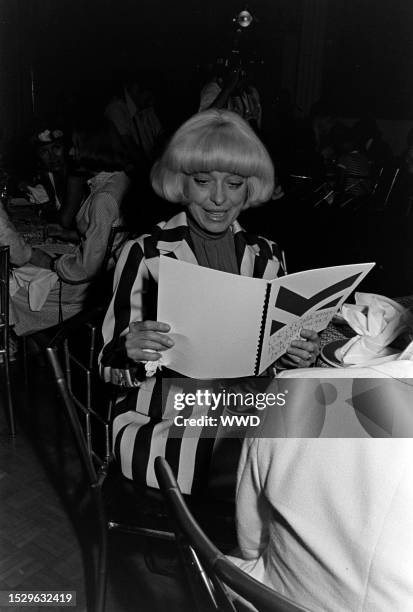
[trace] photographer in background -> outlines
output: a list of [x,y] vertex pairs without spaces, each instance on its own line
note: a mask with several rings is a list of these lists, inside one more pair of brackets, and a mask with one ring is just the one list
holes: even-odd
[[210,108],[225,109],[235,112],[245,119],[258,133],[261,129],[262,119],[262,112],[260,98],[258,91],[249,81],[247,74],[240,66],[228,66],[226,69],[223,64],[217,63],[215,71],[211,79],[202,89],[200,95],[200,99],[199,112]]

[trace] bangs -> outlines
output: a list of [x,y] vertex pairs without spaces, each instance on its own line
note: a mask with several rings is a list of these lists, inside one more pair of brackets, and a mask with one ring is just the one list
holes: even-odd
[[274,170],[271,158],[263,143],[249,125],[237,114],[227,110],[209,109],[193,116],[175,132],[160,159],[153,167],[151,173],[151,182],[156,193],[170,202],[185,204],[186,200],[185,189],[185,175],[215,171],[238,175],[247,179],[248,191],[247,206],[256,206],[270,198],[274,187]]
[[260,146],[247,137],[223,126],[219,127],[213,130],[205,130],[203,134],[188,134],[181,142],[177,142],[170,160],[170,167],[172,171],[188,174],[215,171],[226,172],[246,177],[253,176],[262,177],[263,158]]

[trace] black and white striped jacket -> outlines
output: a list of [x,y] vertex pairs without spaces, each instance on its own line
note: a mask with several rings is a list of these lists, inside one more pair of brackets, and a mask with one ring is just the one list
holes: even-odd
[[[162,392],[162,377],[166,375],[162,371],[138,384],[135,377],[136,365],[128,359],[124,345],[124,338],[131,322],[144,319],[156,320],[157,286],[160,254],[198,265],[191,242],[186,215],[183,211],[166,222],[159,223],[151,233],[130,241],[125,245],[116,267],[114,283],[114,294],[103,324],[104,346],[100,356],[100,364],[102,375],[106,381],[121,381],[130,389],[121,388],[113,428],[114,452],[126,477],[154,487],[158,487],[154,469],[154,460],[157,455],[165,456],[174,469],[184,494],[193,491],[195,482],[205,474],[205,468],[212,452],[213,440],[200,436],[195,441],[193,432],[190,437],[170,437],[175,414],[170,395],[180,391],[175,384],[170,385],[168,393]],[[248,235],[236,221],[232,224],[237,261],[241,275],[272,280],[284,273],[281,266],[281,254],[276,244],[264,238]],[[199,406],[192,409],[193,416],[198,416]]]

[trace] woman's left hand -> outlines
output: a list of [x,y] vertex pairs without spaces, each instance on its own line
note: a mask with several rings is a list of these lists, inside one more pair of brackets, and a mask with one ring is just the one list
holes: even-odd
[[282,366],[288,368],[299,368],[308,367],[314,364],[318,356],[320,349],[320,339],[317,333],[311,330],[306,329],[302,329],[300,334],[303,339],[293,340],[285,355],[282,356],[279,361]]

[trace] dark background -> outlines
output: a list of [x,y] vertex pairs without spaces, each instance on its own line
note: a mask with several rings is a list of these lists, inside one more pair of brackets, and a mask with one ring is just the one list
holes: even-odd
[[[230,55],[235,31],[232,19],[244,6],[237,0],[226,0],[207,2],[203,0],[189,0],[174,2],[158,0],[0,0],[1,20],[0,43],[1,47],[0,74],[3,97],[1,102],[3,121],[7,117],[8,125],[3,128],[9,133],[10,123],[19,131],[30,118],[33,94],[36,117],[59,114],[73,103],[73,98],[82,98],[84,102],[101,92],[126,70],[149,71],[162,93],[163,111],[177,124],[191,113],[197,110],[199,89],[207,62]],[[300,0],[276,3],[265,0],[249,8],[260,20],[248,31],[243,32],[242,41],[247,61],[254,61],[257,80],[274,94],[281,64],[282,31],[289,15],[293,15],[293,26],[298,33]],[[32,75],[35,89],[31,93]]]
[[[79,99],[90,104],[105,95],[106,88],[126,70],[149,71],[161,95],[163,119],[173,127],[197,109],[199,89],[204,78],[207,62],[230,55],[235,31],[232,18],[247,5],[236,0],[182,0],[175,2],[163,0],[0,0],[0,126],[3,145],[19,137],[33,120],[33,108],[36,121],[67,114]],[[318,8],[324,12],[324,29],[317,32],[322,56],[318,66],[310,67],[321,73],[321,92],[340,116],[357,117],[368,111],[380,119],[413,119],[413,63],[413,3],[409,0],[378,1],[366,0],[318,0]],[[303,17],[310,0],[254,0],[247,4],[258,21],[242,33],[243,56],[251,71],[265,102],[274,99],[281,87],[288,88],[294,98],[300,85],[298,68],[305,52],[302,45]]]
[[377,1],[367,0],[354,1],[329,0],[324,55],[323,87],[325,95],[330,96],[341,115],[353,117],[369,112],[376,117],[384,119],[413,119],[413,3],[408,0]]

